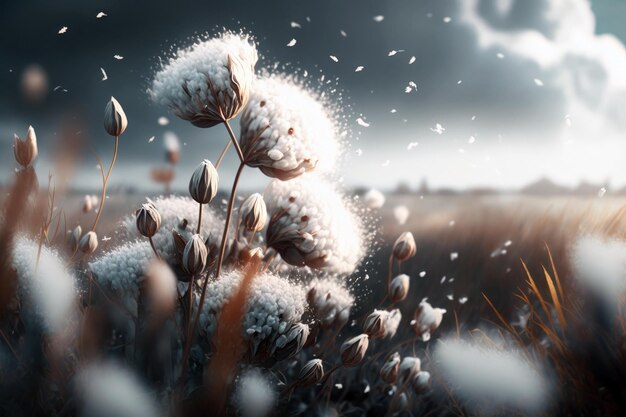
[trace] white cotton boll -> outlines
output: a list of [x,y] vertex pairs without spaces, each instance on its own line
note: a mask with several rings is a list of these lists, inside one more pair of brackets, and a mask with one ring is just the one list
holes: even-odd
[[72,312],[76,295],[75,280],[71,273],[65,268],[65,260],[55,251],[42,245],[38,267],[37,265],[38,243],[25,237],[17,237],[12,248],[13,258],[12,264],[17,273],[20,287],[30,299],[37,315],[42,321],[46,330],[51,333],[61,330],[67,323],[68,319]]
[[350,274],[355,270],[365,254],[366,239],[361,218],[357,216],[349,202],[330,184],[317,177],[307,175],[288,181],[273,180],[268,186],[265,192],[265,197],[270,220],[267,231],[267,244],[278,252],[284,261],[295,266],[306,266],[324,271],[330,274]]
[[550,397],[550,387],[546,377],[536,370],[538,364],[529,362],[516,352],[497,350],[491,346],[481,345],[453,339],[437,344],[434,354],[434,359],[446,382],[454,394],[466,402],[467,406],[483,412],[494,412],[503,407],[511,407],[525,414],[532,415],[538,415],[544,411]]
[[407,207],[403,205],[399,205],[394,208],[393,213],[395,218],[399,225],[404,225],[408,219],[410,213],[408,208]]
[[156,74],[148,92],[153,100],[169,108],[179,117],[199,127],[210,127],[236,116],[247,103],[254,77],[254,67],[258,58],[255,45],[248,36],[226,32],[217,37],[194,43],[191,47],[177,51],[160,69]]
[[332,171],[340,152],[340,145],[336,122],[316,93],[308,89],[294,79],[284,75],[272,74],[261,77],[255,81],[249,103],[243,113],[240,121],[241,129],[241,145],[244,155],[248,155],[247,164],[258,168],[265,174],[271,177],[287,180],[298,176],[305,172],[313,170],[324,172]]
[[277,394],[271,382],[257,369],[252,369],[244,372],[239,378],[236,389],[234,398],[235,406],[242,417],[263,417],[268,415],[272,410],[275,405],[277,398]]
[[626,242],[614,239],[606,239],[593,236],[580,236],[574,245],[571,255],[571,261],[574,268],[574,275],[578,281],[609,305],[616,306],[620,302],[620,298],[626,290]]
[[349,317],[351,308],[356,300],[347,287],[336,279],[330,278],[324,278],[322,279],[314,279],[309,285],[307,295],[308,302],[310,307],[322,325],[326,327],[330,327],[336,325],[343,326],[347,321]]
[[376,189],[371,189],[365,193],[363,197],[363,200],[367,207],[374,209],[380,209],[385,203],[386,199],[383,193]]
[[76,376],[75,384],[77,393],[80,399],[79,406],[79,416],[84,417],[157,417],[161,415],[154,399],[142,385],[136,376],[129,371],[114,363],[103,363],[101,364],[93,364],[82,370]]
[[[288,328],[290,324],[299,322],[306,308],[306,299],[305,290],[299,285],[284,278],[267,273],[261,273],[254,278],[246,304],[246,311],[242,325],[242,333],[245,339],[250,341],[255,351],[261,342],[269,338],[278,336]],[[200,318],[200,326],[210,333],[214,333],[219,313],[224,305],[237,289],[242,278],[242,271],[232,271],[222,275],[217,281],[211,281],[207,288],[206,297]]]
[[443,319],[443,316],[446,312],[446,310],[441,308],[433,308],[431,304],[424,299],[420,303],[415,312],[414,320],[412,324],[415,332],[418,337],[421,337],[424,342],[429,341],[433,333],[440,325]]

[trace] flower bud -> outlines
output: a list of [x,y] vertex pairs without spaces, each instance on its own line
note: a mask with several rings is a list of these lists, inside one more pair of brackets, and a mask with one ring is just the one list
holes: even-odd
[[33,127],[29,126],[26,136],[22,141],[15,133],[14,138],[14,155],[17,162],[24,167],[28,166],[34,161],[38,154],[37,142],[36,137],[35,131]]
[[375,339],[384,337],[385,333],[385,328],[386,314],[384,314],[389,312],[382,310],[376,310],[369,315],[366,319],[364,323],[364,332],[368,335],[370,339]]
[[136,213],[136,224],[137,228],[141,235],[150,238],[154,236],[158,230],[160,226],[161,222],[161,217],[158,211],[155,206],[151,203],[145,203]]
[[78,225],[70,232],[69,239],[70,252],[75,252],[78,248],[81,239],[82,233],[82,229],[80,225]]
[[261,194],[258,193],[254,193],[247,198],[242,204],[240,208],[240,220],[242,224],[248,232],[260,232],[264,227],[268,216],[265,202]]
[[213,165],[210,161],[205,159],[198,166],[193,173],[189,183],[189,191],[193,199],[200,204],[206,204],[210,203],[217,193],[219,175]]
[[104,128],[107,133],[112,136],[120,136],[126,130],[128,123],[127,118],[123,109],[119,102],[112,96],[111,99],[107,104],[105,109],[104,120]]
[[206,266],[208,255],[208,251],[203,239],[200,235],[194,234],[187,242],[183,251],[182,264],[184,270],[190,275],[194,276],[203,272]]
[[440,325],[446,310],[439,308],[434,308],[424,298],[420,303],[415,313],[414,319],[411,323],[417,336],[422,338],[424,342],[430,340],[432,334]]
[[264,259],[264,254],[262,248],[257,247],[252,249],[246,248],[242,249],[239,253],[238,257],[241,264],[246,265],[251,262],[255,259],[260,262]]
[[389,384],[392,384],[396,381],[399,369],[401,358],[398,352],[395,352],[388,356],[380,371],[380,376],[383,381]]
[[305,364],[301,369],[298,376],[296,383],[297,386],[304,387],[320,383],[324,376],[324,371],[323,364],[321,359],[312,359]]
[[362,334],[352,338],[343,343],[340,348],[341,358],[344,367],[352,367],[358,365],[363,359],[369,346],[369,336],[366,334]]
[[309,326],[303,323],[295,323],[282,335],[275,340],[274,348],[275,358],[278,360],[284,360],[297,354],[301,350],[308,338],[309,334]]
[[416,245],[414,237],[411,232],[403,232],[398,238],[394,244],[393,249],[393,254],[394,258],[400,261],[405,261],[412,257],[416,254]]
[[429,372],[425,371],[419,371],[413,378],[411,382],[414,392],[418,395],[425,392],[429,388],[430,382],[430,378],[431,376]]
[[395,303],[401,301],[405,299],[408,293],[409,289],[409,276],[405,274],[400,274],[393,279],[390,284],[388,291],[388,295],[391,301]]
[[94,207],[94,199],[93,197],[89,195],[85,195],[84,197],[82,209],[83,213],[88,213],[92,211]]
[[98,240],[97,235],[94,231],[90,231],[84,235],[80,240],[79,245],[79,250],[86,254],[90,254],[94,253],[98,246]]
[[400,386],[405,384],[410,383],[415,375],[420,372],[421,368],[421,362],[419,358],[415,357],[406,357],[402,359],[399,368],[397,381]]

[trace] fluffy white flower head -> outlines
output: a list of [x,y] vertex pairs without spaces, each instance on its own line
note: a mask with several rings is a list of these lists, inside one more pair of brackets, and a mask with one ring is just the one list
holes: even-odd
[[550,395],[549,385],[545,377],[536,370],[536,364],[532,364],[513,351],[496,350],[492,347],[474,343],[470,343],[460,340],[452,339],[438,344],[435,350],[434,357],[444,377],[454,392],[470,406],[485,412],[503,407],[513,407],[519,411],[533,415],[539,415],[545,406]]
[[19,276],[19,285],[30,298],[35,308],[35,311],[42,321],[47,331],[52,332],[62,329],[72,311],[76,294],[74,277],[66,270],[64,262],[58,253],[46,246],[42,246],[38,267],[37,263],[38,243],[25,237],[17,237],[13,246],[13,267]]
[[325,271],[330,274],[350,274],[355,270],[364,255],[365,249],[363,226],[353,209],[333,186],[317,177],[307,175],[285,182],[276,179],[268,185],[265,194],[270,220],[267,232],[267,244],[277,250],[285,262],[297,266],[307,266]]
[[255,81],[250,99],[241,119],[241,145],[248,165],[260,168],[263,173],[271,177],[287,180],[314,169],[323,172],[330,171],[334,166],[340,150],[336,126],[328,111],[315,94],[287,75],[265,75]]
[[307,296],[309,305],[323,326],[329,327],[335,325],[341,326],[347,322],[350,314],[350,310],[356,300],[347,287],[334,278],[314,279],[309,285]]
[[179,50],[162,67],[155,76],[149,92],[153,100],[172,109],[177,116],[199,127],[210,127],[236,116],[247,104],[254,76],[254,67],[258,58],[256,47],[249,37],[228,31],[217,37],[195,43],[190,47]]

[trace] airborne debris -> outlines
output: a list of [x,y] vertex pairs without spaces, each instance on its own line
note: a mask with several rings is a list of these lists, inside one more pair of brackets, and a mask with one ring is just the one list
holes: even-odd
[[113,56],[115,57],[114,58],[117,60],[122,60],[125,58],[122,56],[117,54]]
[[294,47],[292,46],[296,45],[296,41],[297,42],[295,38],[292,38],[286,46],[290,47]]
[[356,120],[359,125],[363,127],[369,127],[370,125],[371,124],[367,122],[362,118],[360,117],[356,119]]
[[436,125],[434,128],[430,128],[431,131],[435,133],[440,134],[440,135],[444,133],[446,129],[439,123],[436,123]]
[[58,34],[63,34],[67,32],[68,31],[68,27],[67,26],[63,26],[63,28],[62,26],[58,32]]
[[357,66],[355,70],[355,72],[360,72],[365,68],[362,66]]
[[96,16],[96,18],[100,19],[100,18],[108,16],[107,14],[103,12],[99,12]]
[[331,57],[329,58],[335,62],[339,62],[338,58],[335,56],[333,55],[328,56]]
[[375,22],[379,22],[378,23],[383,21],[384,20],[384,16],[382,15],[376,15],[378,16],[374,16],[373,19]]
[[412,56],[409,61],[409,65],[413,64],[416,60],[416,57],[414,56]]
[[102,81],[106,81],[108,78],[107,74],[103,68],[102,67],[100,68],[103,76]]

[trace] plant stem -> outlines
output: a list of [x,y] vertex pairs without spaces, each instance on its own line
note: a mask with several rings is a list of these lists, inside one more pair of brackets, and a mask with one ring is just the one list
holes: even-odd
[[[224,230],[220,247],[220,251],[216,267],[215,280],[219,277],[223,261],[229,228],[238,184],[245,164],[242,162],[240,164],[233,182],[231,193],[228,205],[227,214],[225,221]],[[201,311],[206,295],[206,289],[209,281],[208,272],[203,283],[199,302],[190,331],[190,335],[187,339],[183,353],[180,376],[179,377],[179,384],[181,383],[185,372],[193,338],[194,332],[198,324]]]
[[158,253],[153,241],[152,237],[147,238],[149,239],[150,245],[153,251],[158,259],[161,259],[160,255]]
[[203,212],[202,207],[202,203],[199,203],[199,206],[198,221],[196,234],[200,234],[202,221],[202,214]]
[[231,139],[232,144],[235,146],[238,155],[241,163],[243,164],[245,160],[243,153],[235,135],[228,121],[226,120],[225,119],[224,123],[227,130]]
[[231,139],[229,139],[221,152],[219,156],[215,165],[216,170],[218,170],[221,165],[226,154],[232,143]]
[[102,192],[99,206],[97,214],[91,229],[91,231],[95,231],[101,215],[104,203],[106,197],[106,193],[108,181],[114,165],[116,161],[119,145],[119,136],[115,136],[115,144],[113,158],[108,170],[107,174],[103,182],[103,188]]

